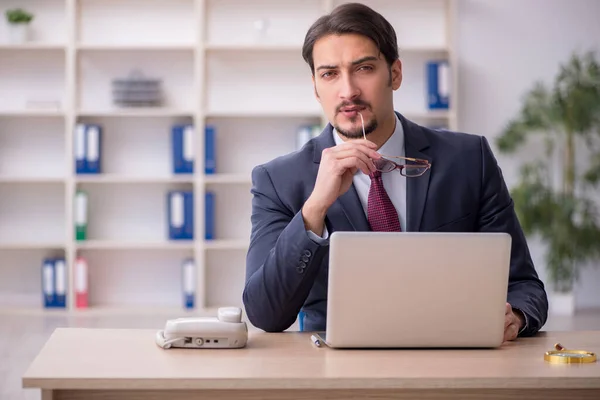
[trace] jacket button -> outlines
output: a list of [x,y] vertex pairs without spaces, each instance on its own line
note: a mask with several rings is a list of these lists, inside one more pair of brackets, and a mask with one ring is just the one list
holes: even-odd
[[312,255],[311,251],[307,249],[308,250],[305,250],[303,254],[305,255],[303,256],[310,257]]
[[302,262],[306,263],[309,262],[309,257],[305,255],[303,255],[301,259],[302,261]]
[[302,274],[304,272],[304,268],[303,268],[299,266],[296,268],[296,271],[300,274]]
[[302,262],[301,261],[298,265],[298,267],[303,269],[306,268],[306,263]]

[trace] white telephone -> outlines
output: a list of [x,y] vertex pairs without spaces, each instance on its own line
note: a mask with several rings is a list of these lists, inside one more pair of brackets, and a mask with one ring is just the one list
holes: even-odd
[[241,348],[246,345],[248,338],[248,332],[246,322],[241,320],[242,310],[237,307],[219,307],[217,317],[192,317],[172,319],[167,321],[165,329],[157,332],[156,337],[156,344],[163,349],[174,348]]

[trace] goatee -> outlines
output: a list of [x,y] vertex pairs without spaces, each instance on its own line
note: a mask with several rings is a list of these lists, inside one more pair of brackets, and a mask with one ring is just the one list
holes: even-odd
[[[349,139],[359,139],[363,138],[363,134],[362,125],[360,125],[356,128],[351,130],[346,130],[334,124],[334,127],[338,133]],[[369,135],[371,132],[375,131],[378,125],[376,120],[373,119],[365,124],[365,135]],[[350,122],[354,123],[358,120],[360,120],[360,116],[356,116],[358,117],[351,118]]]

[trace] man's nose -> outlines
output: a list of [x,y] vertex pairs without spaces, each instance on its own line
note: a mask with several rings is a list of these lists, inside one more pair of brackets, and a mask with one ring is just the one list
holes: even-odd
[[339,95],[341,99],[347,100],[351,100],[360,96],[360,89],[353,80],[351,76],[347,75],[341,80],[341,85]]

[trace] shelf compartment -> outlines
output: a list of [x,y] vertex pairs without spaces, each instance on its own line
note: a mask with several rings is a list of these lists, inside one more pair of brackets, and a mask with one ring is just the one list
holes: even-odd
[[[207,78],[206,86],[207,106],[206,113],[210,115],[243,113],[248,114],[281,113],[320,115],[321,111],[319,104],[315,97],[309,68],[299,53],[288,57],[282,57],[278,52],[219,52],[206,54]],[[270,89],[265,92],[265,86]]]
[[65,186],[59,183],[40,183],[33,185],[26,182],[0,183],[0,191],[2,198],[0,205],[0,242],[5,246],[15,243],[19,244],[26,243],[32,244],[42,243],[62,243],[66,241]]
[[[422,121],[429,119],[444,119],[449,117],[450,110],[430,110],[427,105],[427,62],[435,60],[448,60],[447,55],[443,53],[433,53],[420,52],[408,54],[401,59],[402,65],[403,80],[399,89],[393,93],[394,109],[404,114],[409,118],[413,117]],[[453,98],[451,86],[450,107],[452,107]],[[450,65],[451,70],[454,65]]]
[[25,248],[27,247],[8,249],[0,246],[0,308],[6,309],[19,308],[25,308],[39,310],[43,310],[42,279],[42,264],[45,257],[58,257],[65,258],[65,253],[64,249],[52,246],[45,248]]
[[[58,113],[65,105],[65,57],[64,53],[48,50],[40,50],[35,52],[14,52],[8,56],[4,53],[0,58],[0,109],[4,115],[33,114]],[[49,105],[47,106],[35,106],[39,101]]]
[[206,253],[205,258],[206,265],[205,270],[205,308],[216,308],[224,306],[235,306],[243,308],[242,301],[242,296],[245,279],[246,252],[243,248],[235,251],[210,251]]
[[206,191],[214,193],[215,208],[214,213],[214,234],[213,239],[205,242],[209,247],[212,240],[249,240],[251,228],[251,205],[252,197],[250,192],[250,188],[244,185],[224,185],[206,184]]
[[191,178],[172,174],[171,128],[174,124],[192,124],[192,118],[178,117],[152,117],[146,118],[124,117],[79,117],[78,122],[86,124],[97,124],[102,127],[101,150],[102,174],[96,175],[77,174],[75,179],[90,182],[167,181],[188,180]]
[[[194,88],[194,53],[184,50],[172,51],[166,54],[158,52],[143,50],[133,50],[125,52],[101,51],[80,53],[77,58],[77,65],[79,85],[77,87],[77,107],[81,114],[99,113],[106,115],[110,114],[139,116],[144,115],[163,115],[174,110],[190,110],[194,109],[196,94]],[[112,95],[112,79],[128,78],[134,70],[139,70],[145,78],[160,79],[162,83],[163,102],[161,106],[147,108],[125,107],[114,105]]]
[[[87,240],[93,244],[96,241],[113,243],[120,242],[123,247],[136,246],[140,243],[170,242],[168,238],[167,203],[167,193],[171,190],[193,190],[193,185],[188,183],[170,183],[106,184],[100,185],[89,183],[77,183],[77,189],[86,192],[88,196],[88,213]],[[85,241],[77,242],[85,246]],[[181,241],[172,241],[177,244]]]
[[[403,0],[399,2],[384,0],[363,0],[362,3],[372,8],[384,16],[394,28],[400,48],[412,49],[425,48],[448,48],[446,39],[448,30],[448,20],[447,16],[448,0]],[[350,2],[346,0],[333,0],[333,7]]]
[[185,259],[193,257],[193,251],[188,249],[160,249],[146,249],[141,252],[137,249],[84,249],[78,250],[77,255],[82,257],[86,260],[88,267],[88,300],[89,310],[99,307],[119,308],[136,307],[183,307],[181,265]]
[[8,117],[0,119],[0,180],[15,180],[19,178],[26,180],[51,180],[62,179],[66,176],[65,153],[65,125],[64,120],[55,118]]
[[319,18],[323,11],[323,4],[321,0],[304,0],[300,2],[296,2],[273,0],[254,0],[250,2],[235,0],[207,0],[206,9],[207,27],[205,32],[208,45],[292,45],[301,46],[306,32],[315,20]]
[[77,32],[77,42],[83,45],[189,45],[194,44],[196,36],[195,5],[194,0],[86,0],[77,2],[78,12],[80,19]]
[[[2,0],[2,16],[5,21],[5,10],[16,8],[22,8],[34,14],[34,19],[30,26],[30,34],[29,41],[19,48],[30,49],[63,45],[67,42],[66,0]],[[5,46],[12,46],[3,39],[9,37],[8,26],[3,22],[0,26],[0,47]]]
[[264,163],[272,159],[296,150],[297,133],[300,127],[306,125],[321,125],[320,118],[316,117],[252,117],[224,118],[208,118],[206,123],[215,127],[216,146],[216,169],[217,173],[214,178],[209,175],[205,176],[205,182],[223,183],[231,173],[237,179],[244,177],[243,183],[251,182],[251,171],[256,165]]

